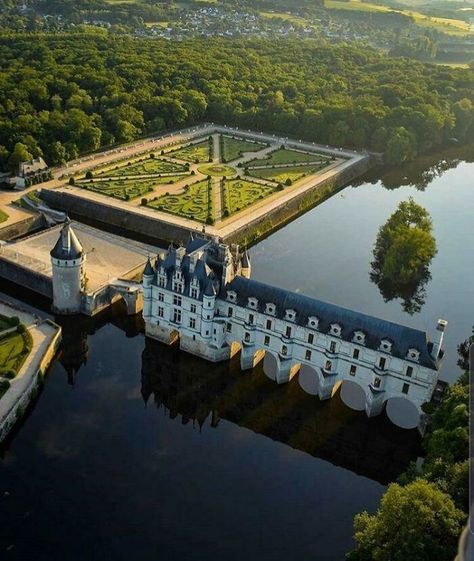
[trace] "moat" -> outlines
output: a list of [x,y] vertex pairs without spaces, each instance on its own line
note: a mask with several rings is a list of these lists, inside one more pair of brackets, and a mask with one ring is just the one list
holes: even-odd
[[[4,559],[148,559],[156,555],[163,559],[280,559],[340,561],[352,544],[352,519],[356,512],[375,509],[387,483],[395,479],[420,452],[418,432],[398,429],[384,416],[372,419],[346,408],[338,397],[320,404],[300,389],[297,379],[281,387],[267,379],[259,366],[253,373],[241,372],[237,361],[214,366],[144,338],[140,322],[122,316],[119,308],[95,320],[63,319],[64,351],[52,367],[44,391],[2,451],[0,462],[0,549]],[[454,151],[418,161],[407,168],[349,187],[252,248],[254,278],[422,329],[430,329],[441,316],[450,321],[446,339],[447,356],[440,378],[451,381],[457,377],[455,346],[469,335],[473,321],[474,263],[467,252],[472,234],[474,156],[472,149],[460,154]],[[427,208],[432,217],[438,250],[416,311],[411,315],[396,297],[387,303],[369,276],[372,247],[378,230],[399,203],[410,196]]]

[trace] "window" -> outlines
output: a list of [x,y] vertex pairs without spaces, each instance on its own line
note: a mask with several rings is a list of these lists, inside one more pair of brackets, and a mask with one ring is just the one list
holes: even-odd
[[310,350],[306,350],[305,355],[305,360],[311,361],[309,360],[311,360],[312,352]]
[[402,393],[404,394],[408,394],[409,390],[409,385],[408,383],[404,383],[402,389]]
[[162,307],[158,307],[157,314],[160,317],[164,317],[164,308]]
[[246,332],[244,338],[245,342],[249,342],[250,340],[250,333]]
[[177,324],[181,323],[181,310],[177,309],[173,309],[173,323],[177,323]]
[[227,321],[226,328],[227,333],[231,333],[232,331],[232,325],[229,321],[228,323]]
[[161,287],[161,288],[165,287],[166,281],[165,277],[160,276],[159,281],[159,287]]
[[409,366],[408,366],[406,370],[406,376],[408,377],[412,377],[413,371],[413,367]]
[[164,302],[164,294],[160,292],[158,295],[158,301],[160,302]]
[[330,344],[330,352],[334,354],[336,351],[336,344],[333,340]]
[[287,338],[291,338],[292,331],[290,326],[287,326],[286,328],[286,332],[285,334]]
[[234,308],[230,307],[228,309],[228,317],[232,317],[233,315],[233,309]]
[[329,360],[327,360],[325,364],[325,370],[327,371],[331,371],[332,367],[332,362]]
[[180,296],[174,295],[173,300],[173,304],[176,306],[181,306],[182,304],[182,298]]
[[255,324],[254,323],[254,319],[255,319],[253,314],[249,314],[248,319],[248,323],[251,325]]
[[272,322],[271,320],[267,320],[266,323],[266,328],[267,330],[271,330],[272,328]]
[[196,299],[198,296],[198,289],[194,287],[192,288],[191,289],[191,293],[190,291],[191,298],[192,298]]
[[313,344],[314,342],[314,334],[310,333],[308,336],[308,342],[309,344]]
[[213,330],[213,334],[216,335],[217,333],[217,331],[215,327]]
[[381,383],[381,379],[379,377],[375,377],[373,384],[373,385],[375,388],[379,388]]
[[354,349],[353,353],[353,357],[354,359],[358,359],[360,354],[360,353],[359,349]]
[[288,351],[288,349],[286,345],[283,345],[281,350],[281,354],[285,356],[287,355]]
[[183,292],[183,284],[180,282],[175,282],[175,290],[178,292]]
[[264,344],[265,346],[269,346],[270,344],[270,338],[267,334],[264,339]]
[[195,314],[197,312],[197,308],[195,304],[191,304],[190,309],[191,313]]
[[384,370],[386,365],[386,359],[383,357],[382,356],[379,360],[379,369]]
[[195,329],[196,327],[196,319],[194,318],[190,318],[189,321],[189,326],[191,329]]
[[349,372],[351,376],[355,376],[357,371],[357,367],[355,365],[351,365],[350,368],[350,372]]

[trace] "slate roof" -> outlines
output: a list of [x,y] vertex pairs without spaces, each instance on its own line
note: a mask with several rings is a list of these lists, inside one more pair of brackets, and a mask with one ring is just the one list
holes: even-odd
[[49,254],[54,258],[64,260],[71,260],[80,258],[83,252],[82,246],[72,228],[68,219],[61,230],[60,235],[55,245]]
[[306,326],[310,315],[319,318],[318,330],[327,334],[330,330],[330,325],[336,323],[342,327],[341,338],[352,342],[354,331],[361,331],[365,333],[365,346],[374,349],[379,349],[381,339],[389,339],[392,343],[392,355],[405,359],[409,349],[414,348],[420,352],[419,364],[437,370],[437,364],[429,353],[431,345],[428,341],[426,333],[422,331],[374,317],[293,292],[239,276],[237,276],[224,288],[222,297],[226,298],[228,291],[235,291],[237,295],[237,305],[247,307],[249,297],[254,297],[258,299],[258,311],[265,313],[265,303],[272,303],[276,305],[276,317],[283,319],[285,315],[285,310],[290,309],[296,311],[295,324]]

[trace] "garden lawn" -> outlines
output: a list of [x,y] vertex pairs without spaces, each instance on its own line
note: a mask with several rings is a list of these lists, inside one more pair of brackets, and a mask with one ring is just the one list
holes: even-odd
[[113,167],[108,167],[98,171],[95,175],[99,177],[118,177],[136,175],[142,175],[166,173],[180,173],[186,171],[185,165],[166,161],[161,159],[148,157],[143,159],[134,161]]
[[247,165],[251,167],[262,165],[270,165],[312,162],[318,161],[322,159],[328,158],[316,153],[302,152],[280,148],[270,154],[268,158],[264,159],[259,159],[251,161]]
[[233,137],[225,135],[220,135],[221,157],[222,162],[230,162],[240,157],[244,152],[253,152],[261,150],[268,146],[268,144],[256,142],[253,142],[240,138]]
[[8,214],[4,212],[4,211],[0,209],[0,223],[1,223],[7,220],[9,216],[8,215]]
[[79,187],[119,199],[124,200],[130,200],[154,191],[155,188],[160,185],[172,184],[185,178],[186,176],[181,175],[179,176],[171,176],[149,179],[113,179],[105,181],[87,181],[75,184]]
[[284,183],[289,179],[293,183],[304,177],[317,174],[328,165],[326,163],[320,165],[298,166],[283,168],[270,168],[249,170],[250,175],[278,183]]
[[229,215],[231,215],[250,206],[259,200],[263,199],[276,191],[276,186],[264,185],[258,184],[247,180],[239,179],[232,179],[224,181],[222,193],[223,198],[222,205],[223,214],[227,216],[226,209]]
[[17,374],[27,357],[32,347],[32,341],[31,336],[27,330],[23,333],[13,332],[0,339],[0,373],[3,371],[12,370]]
[[195,183],[189,186],[187,190],[180,194],[167,194],[149,202],[148,206],[158,210],[166,212],[186,218],[196,220],[202,222],[206,222],[208,217],[212,217],[212,207],[211,182],[206,179]]
[[188,162],[199,163],[208,162],[210,158],[210,143],[208,137],[206,139],[197,143],[191,144],[166,153],[166,155],[172,157],[176,159],[183,160]]

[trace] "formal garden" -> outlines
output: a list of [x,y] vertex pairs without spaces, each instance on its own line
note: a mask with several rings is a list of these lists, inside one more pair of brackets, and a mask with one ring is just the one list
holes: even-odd
[[230,162],[239,158],[245,153],[259,151],[269,146],[268,144],[260,142],[248,140],[240,137],[224,135],[220,135],[220,147],[221,159],[223,163]]
[[[4,380],[11,380],[17,375],[32,348],[32,339],[30,334],[26,327],[20,323],[17,317],[8,318],[4,316],[0,316],[0,377]],[[0,387],[4,388],[3,393],[8,388],[8,384],[3,383]],[[0,388],[0,395],[2,390]]]
[[258,201],[261,200],[277,191],[278,187],[267,184],[262,184],[243,179],[237,178],[238,179],[222,180],[222,214],[224,218],[249,207]]
[[247,163],[248,167],[266,166],[275,165],[306,163],[319,163],[326,162],[326,164],[331,161],[331,157],[325,155],[294,150],[282,147],[270,153],[267,158],[253,160]]
[[178,176],[167,176],[148,179],[144,178],[136,179],[115,179],[111,178],[102,180],[98,180],[90,179],[76,183],[77,186],[95,192],[122,200],[127,201],[135,199],[153,191],[160,185],[170,185],[184,179],[183,175]]
[[173,162],[158,158],[152,153],[139,159],[116,165],[112,167],[110,165],[96,171],[94,175],[98,177],[121,177],[134,176],[157,175],[165,173],[184,173],[188,171],[190,165]]
[[202,163],[212,161],[213,153],[213,144],[212,137],[183,146],[166,153],[166,156],[192,163]]
[[253,168],[248,169],[247,175],[254,177],[263,179],[274,182],[278,184],[291,185],[296,182],[305,177],[313,175],[319,172],[327,166],[324,162],[323,164],[294,166],[286,167],[276,167],[252,169]]
[[212,193],[212,180],[206,179],[184,187],[183,192],[178,194],[171,194],[167,193],[161,197],[157,197],[149,201],[143,200],[142,203],[154,209],[209,224],[213,222]]

